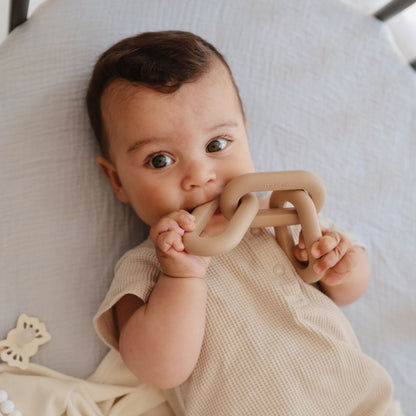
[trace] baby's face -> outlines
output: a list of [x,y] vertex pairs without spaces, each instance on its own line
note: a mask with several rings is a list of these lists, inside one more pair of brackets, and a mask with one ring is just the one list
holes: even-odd
[[103,120],[109,140],[109,151],[111,162],[98,157],[98,162],[112,183],[113,188],[120,200],[131,205],[139,217],[149,225],[153,225],[163,216],[180,209],[190,210],[217,197],[229,181],[242,174],[254,171],[247,140],[246,125],[233,84],[227,71],[221,64],[214,64],[210,71],[196,81],[185,84],[173,94],[165,94],[142,87],[136,87],[122,80],[115,80],[105,91],[102,98]]

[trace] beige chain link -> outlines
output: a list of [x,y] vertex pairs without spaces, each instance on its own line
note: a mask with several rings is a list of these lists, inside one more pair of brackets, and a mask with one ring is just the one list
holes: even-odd
[[[302,228],[309,259],[312,259],[310,250],[313,243],[321,237],[321,231],[317,215],[325,202],[326,194],[325,186],[322,180],[313,173],[305,171],[283,171],[273,172],[249,173],[236,178],[227,184],[220,197],[197,208],[193,211],[197,224],[196,229],[192,232],[186,233],[183,240],[186,250],[190,253],[202,256],[211,256],[226,252],[237,246],[242,239],[248,228],[274,226],[277,241],[294,266],[296,270],[305,282],[310,283],[318,281],[322,276],[316,274],[313,270],[313,261],[309,261],[307,265],[299,263],[293,254],[294,240],[287,226],[300,224]],[[224,231],[220,235],[209,237],[200,235],[218,207],[229,222]],[[259,203],[256,197],[252,192],[261,192],[272,191],[269,209],[259,209]],[[292,206],[286,207],[289,202]]]

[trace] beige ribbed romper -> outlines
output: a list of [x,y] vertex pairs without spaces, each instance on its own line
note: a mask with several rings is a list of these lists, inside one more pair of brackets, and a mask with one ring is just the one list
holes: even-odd
[[[177,391],[188,416],[293,416],[347,416],[378,416],[395,415],[392,400],[392,385],[389,375],[378,363],[363,353],[349,323],[337,306],[314,286],[304,284],[268,229],[253,229],[247,232],[242,242],[232,252],[212,258],[206,278],[208,286],[207,319],[204,342],[198,362],[191,376]],[[117,337],[111,309],[124,294],[133,293],[146,302],[159,274],[159,266],[151,240],[147,241],[122,256],[116,267],[115,277],[108,293],[97,313],[95,321],[97,332],[107,344],[117,349]]]

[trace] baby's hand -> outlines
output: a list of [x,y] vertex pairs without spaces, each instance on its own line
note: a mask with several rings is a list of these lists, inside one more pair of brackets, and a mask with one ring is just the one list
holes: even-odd
[[[314,264],[313,269],[317,274],[323,274],[322,282],[329,286],[333,286],[340,285],[353,269],[356,265],[357,261],[353,247],[348,239],[342,234],[338,232],[322,229],[322,236],[319,240],[312,244],[311,251],[312,256],[317,259]],[[300,261],[304,262],[308,261],[308,255],[302,233],[299,235],[299,243],[295,248],[295,257]]]
[[156,251],[161,267],[163,273],[172,277],[204,277],[209,263],[209,259],[192,255],[186,252],[184,246],[182,239],[185,232],[194,230],[195,226],[195,217],[191,214],[184,210],[178,210],[160,219],[158,223],[150,228],[150,236],[156,248]]

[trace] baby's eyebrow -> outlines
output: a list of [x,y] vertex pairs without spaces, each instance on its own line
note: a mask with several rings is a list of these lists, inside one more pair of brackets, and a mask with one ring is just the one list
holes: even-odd
[[233,121],[225,121],[206,130],[211,131],[218,130],[222,128],[229,127],[238,127],[239,124],[237,122]]
[[141,139],[137,141],[132,145],[128,147],[127,152],[128,153],[129,153],[138,149],[148,144],[162,141],[162,139],[154,137],[150,137],[150,138]]
[[[153,144],[163,142],[167,140],[160,137],[149,137],[147,138],[139,139],[130,146],[129,146],[126,153],[130,153],[142,147],[151,143]],[[217,131],[224,128],[237,127],[239,126],[238,122],[231,120],[229,121],[225,121],[215,125],[211,126],[206,129],[207,133],[214,132],[212,131]]]

